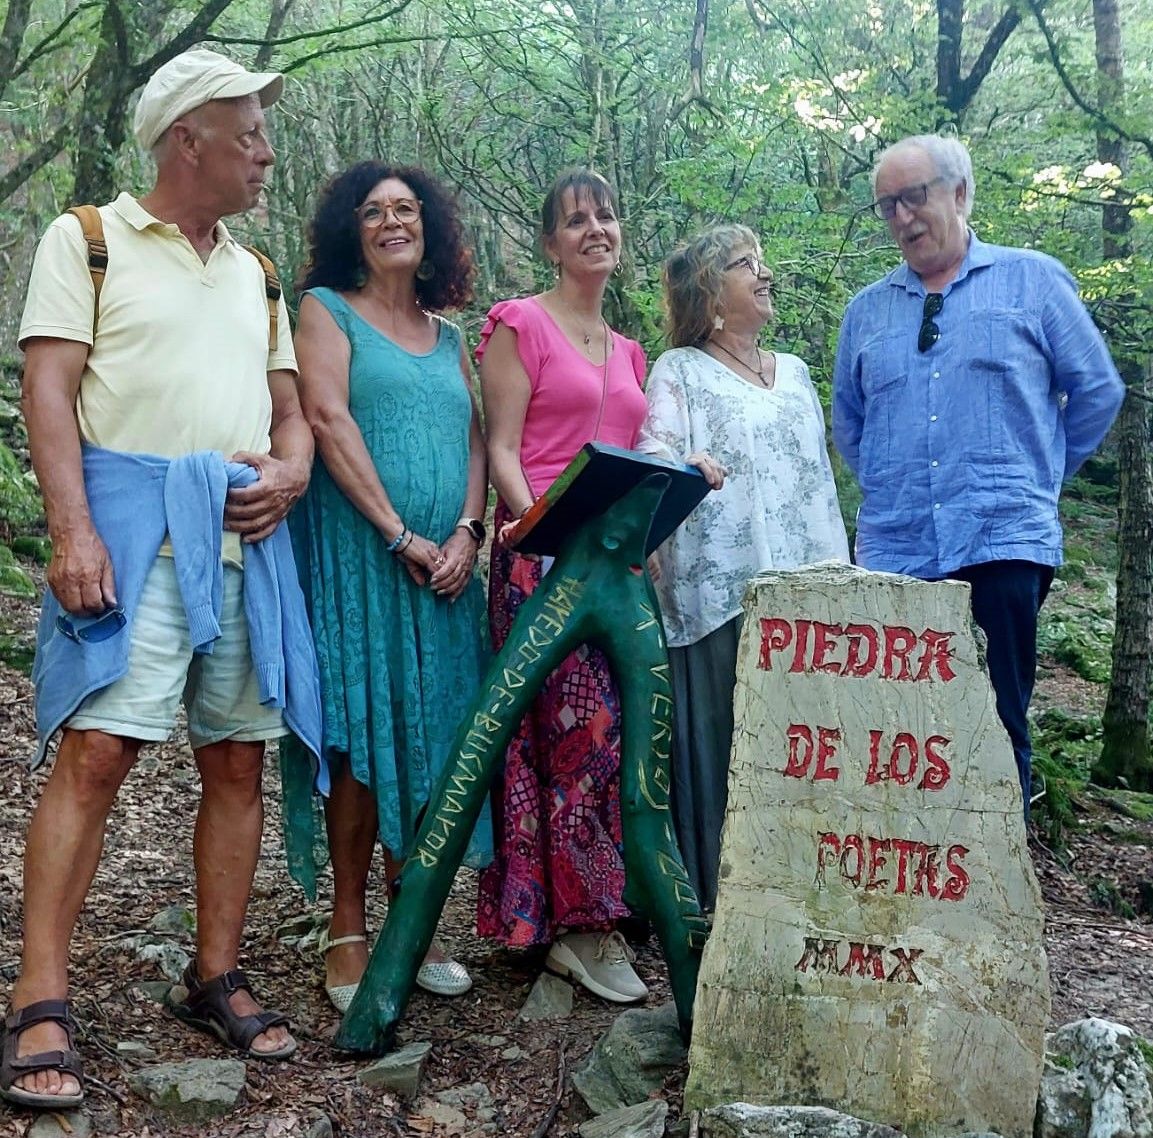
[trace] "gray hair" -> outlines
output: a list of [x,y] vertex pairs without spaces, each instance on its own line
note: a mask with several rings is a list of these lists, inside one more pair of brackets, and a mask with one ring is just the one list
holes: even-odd
[[963,183],[966,189],[963,212],[966,219],[970,216],[975,199],[975,184],[970,154],[967,149],[958,139],[934,134],[926,134],[905,138],[886,148],[879,156],[871,174],[871,183],[875,197],[877,171],[886,158],[893,153],[915,147],[928,155],[938,175],[951,181],[954,186]]
[[720,313],[720,299],[724,278],[724,265],[738,248],[758,249],[759,242],[751,229],[739,224],[724,224],[712,227],[690,239],[673,252],[665,262],[662,277],[666,314],[666,338],[671,347],[695,346],[708,339],[715,327],[714,320]]

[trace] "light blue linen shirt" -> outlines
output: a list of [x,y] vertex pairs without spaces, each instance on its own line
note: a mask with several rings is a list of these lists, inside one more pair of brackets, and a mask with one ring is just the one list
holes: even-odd
[[1102,338],[1078,296],[1073,276],[1056,260],[1042,253],[984,244],[971,233],[968,252],[956,278],[943,290],[944,306],[934,319],[941,332],[938,341],[923,354],[917,347],[926,292],[919,276],[905,263],[852,299],[843,318],[835,364],[832,411],[834,444],[859,480],[863,496],[857,522],[856,560],[863,567],[934,579],[965,566],[996,560],[1022,559],[1053,567],[1062,563],[1062,537],[1057,508],[1060,487],[1101,443],[1123,401],[1124,387]]

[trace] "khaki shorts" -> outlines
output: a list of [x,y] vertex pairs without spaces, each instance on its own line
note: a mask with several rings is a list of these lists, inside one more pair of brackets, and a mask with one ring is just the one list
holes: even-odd
[[214,643],[212,654],[194,654],[172,558],[158,557],[146,579],[132,626],[128,671],[120,680],[86,698],[65,726],[77,730],[98,730],[115,736],[159,742],[169,738],[182,700],[187,711],[189,740],[194,750],[226,739],[242,742],[267,741],[287,734],[281,709],[261,705],[256,674],[252,664],[243,598],[243,570],[225,565],[221,620],[222,636]]

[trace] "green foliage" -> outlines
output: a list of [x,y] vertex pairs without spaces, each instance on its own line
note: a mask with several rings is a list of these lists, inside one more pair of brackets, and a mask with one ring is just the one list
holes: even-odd
[[1110,911],[1115,915],[1125,919],[1133,919],[1136,914],[1134,907],[1125,899],[1117,883],[1111,879],[1103,878],[1095,878],[1089,882],[1088,887],[1089,896],[1094,903]]
[[31,474],[27,472],[7,444],[0,440],[0,539],[10,539],[13,533],[38,525],[42,517],[42,510],[37,486]]
[[1061,849],[1067,831],[1077,825],[1073,799],[1088,783],[1090,771],[1100,753],[1102,734],[1102,724],[1099,716],[1075,716],[1051,707],[1035,716],[1032,723],[1034,785],[1044,784],[1046,794],[1032,811],[1032,820],[1050,846]]
[[1135,1039],[1138,1050],[1150,1072],[1153,1073],[1153,1043],[1140,1036],[1136,1036]]
[[1068,612],[1042,620],[1038,635],[1038,649],[1069,667],[1082,678],[1095,683],[1107,683],[1111,673],[1112,621],[1108,614],[1084,610],[1079,614]]

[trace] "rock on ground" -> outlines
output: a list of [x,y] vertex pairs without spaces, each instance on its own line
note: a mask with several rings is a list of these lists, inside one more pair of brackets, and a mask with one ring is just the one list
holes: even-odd
[[656,1009],[634,1009],[621,1014],[597,1043],[584,1066],[573,1074],[573,1085],[593,1114],[599,1114],[644,1102],[650,1094],[662,1087],[668,1073],[685,1061],[686,1050],[680,1037],[675,1005],[670,1002]]
[[519,1013],[519,1018],[526,1021],[550,1020],[567,1018],[573,1011],[573,990],[571,985],[549,972],[542,972],[534,984]]
[[416,1097],[424,1070],[431,1051],[431,1045],[427,1042],[414,1042],[400,1048],[358,1072],[356,1080],[365,1086],[384,1089],[410,1100]]
[[94,1131],[91,1119],[80,1111],[40,1113],[32,1123],[27,1132],[26,1138],[90,1138]]
[[661,1138],[665,1131],[665,1121],[668,1111],[668,1105],[664,1100],[657,1099],[605,1113],[579,1126],[579,1138]]
[[166,1111],[175,1122],[203,1122],[228,1113],[238,1105],[242,1096],[246,1077],[245,1063],[237,1060],[195,1059],[183,1062],[158,1065],[140,1070],[129,1076],[128,1080],[133,1089],[153,1105]]
[[902,1138],[901,1133],[887,1126],[862,1120],[824,1107],[758,1106],[745,1103],[735,1103],[712,1108],[704,1112],[701,1119],[701,1138]]
[[1090,1018],[1063,1026],[1050,1036],[1048,1042],[1050,1051],[1073,1063],[1077,1074],[1084,1080],[1089,1102],[1089,1120],[1086,1138],[1149,1138],[1153,1133],[1153,1092],[1150,1085],[1150,1072],[1140,1048],[1137,1036],[1127,1026],[1096,1018]]

